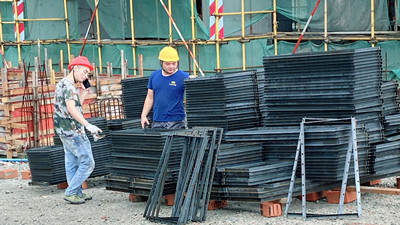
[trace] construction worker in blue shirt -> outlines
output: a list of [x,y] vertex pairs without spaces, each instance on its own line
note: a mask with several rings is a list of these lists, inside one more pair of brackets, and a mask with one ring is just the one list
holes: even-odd
[[141,116],[141,125],[143,129],[150,124],[147,116],[153,106],[153,121],[150,128],[179,129],[185,128],[185,115],[183,103],[184,89],[184,80],[190,76],[186,73],[178,69],[178,65],[179,57],[177,52],[174,48],[167,46],[160,51],[158,59],[160,60],[161,69],[155,71],[150,75],[147,87],[148,89],[147,95],[145,99]]

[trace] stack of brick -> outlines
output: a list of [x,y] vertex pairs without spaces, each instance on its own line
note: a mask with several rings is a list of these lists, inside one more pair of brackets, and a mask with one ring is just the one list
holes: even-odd
[[18,152],[22,152],[23,146],[25,145],[24,141],[20,140],[20,136],[13,133],[13,129],[25,129],[26,125],[21,123],[15,118],[13,118],[13,113],[18,106],[22,98],[18,93],[14,93],[14,89],[19,88],[21,82],[17,80],[19,76],[22,76],[22,71],[15,69],[11,69],[1,68],[1,94],[0,113],[0,155],[6,155],[7,158],[16,157],[18,156]]

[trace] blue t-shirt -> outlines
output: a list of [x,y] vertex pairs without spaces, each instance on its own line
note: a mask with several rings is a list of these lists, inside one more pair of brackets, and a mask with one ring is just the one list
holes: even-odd
[[154,71],[150,76],[147,88],[153,90],[153,121],[159,122],[180,121],[184,120],[185,116],[183,104],[184,88],[184,80],[190,76],[188,74],[180,70],[169,76],[163,76],[161,70]]

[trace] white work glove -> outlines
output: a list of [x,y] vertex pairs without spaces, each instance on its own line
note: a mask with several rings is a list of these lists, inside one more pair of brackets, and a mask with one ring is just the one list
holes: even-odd
[[85,127],[92,135],[100,133],[102,133],[102,130],[96,126],[92,124],[88,123]]

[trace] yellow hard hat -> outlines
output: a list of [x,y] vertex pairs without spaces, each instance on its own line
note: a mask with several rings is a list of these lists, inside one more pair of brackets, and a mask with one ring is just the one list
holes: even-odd
[[177,51],[173,48],[169,46],[166,46],[168,47],[164,47],[159,53],[159,55],[158,59],[162,61],[169,62],[175,62],[179,61],[179,57]]

